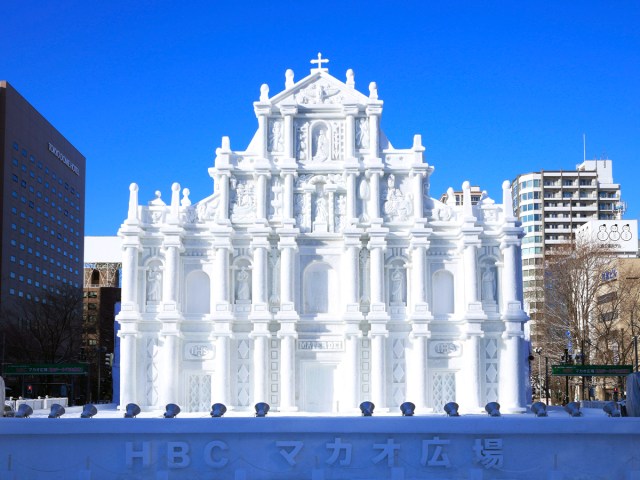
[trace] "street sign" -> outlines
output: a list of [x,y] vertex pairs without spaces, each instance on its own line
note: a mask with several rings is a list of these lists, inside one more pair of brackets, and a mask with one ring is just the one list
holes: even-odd
[[610,376],[625,376],[633,373],[633,365],[552,365],[552,376],[595,376],[599,377]]
[[23,364],[5,365],[4,371],[6,376],[15,375],[84,375],[88,373],[88,365],[84,363],[69,363],[65,364]]

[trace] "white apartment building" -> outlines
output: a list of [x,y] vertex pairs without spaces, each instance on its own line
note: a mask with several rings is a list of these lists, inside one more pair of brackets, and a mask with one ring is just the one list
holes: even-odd
[[541,306],[527,293],[542,285],[543,260],[546,249],[570,241],[575,233],[576,229],[590,220],[612,220],[620,218],[625,210],[620,195],[620,185],[613,182],[612,161],[608,159],[600,160],[587,160],[576,166],[575,170],[558,170],[534,172],[519,175],[512,183],[512,191],[515,214],[521,220],[525,235],[522,241],[523,286],[525,297],[525,306],[529,311],[533,325]]

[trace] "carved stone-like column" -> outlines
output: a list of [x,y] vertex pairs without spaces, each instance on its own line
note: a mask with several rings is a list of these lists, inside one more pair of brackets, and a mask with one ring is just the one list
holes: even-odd
[[181,370],[180,366],[179,343],[179,333],[176,328],[176,324],[170,325],[165,324],[161,335],[164,339],[164,344],[162,348],[163,364],[163,369],[160,386],[160,405],[179,402],[178,391],[179,382],[178,377]]
[[357,169],[346,169],[346,188],[347,192],[346,197],[346,225],[352,225],[357,219],[357,211],[356,207],[357,203],[357,199],[356,182],[358,171]]
[[120,408],[123,409],[129,403],[139,403],[136,392],[137,380],[137,333],[135,325],[129,325],[126,330],[122,329],[117,333],[120,338],[120,389],[121,393],[120,402]]
[[139,237],[136,235],[134,236],[125,236],[123,240],[122,275],[122,286],[121,291],[122,311],[136,312],[139,311],[138,294],[138,277],[139,261],[138,256],[140,245]]
[[482,410],[481,395],[480,388],[481,384],[480,353],[480,345],[483,332],[477,331],[467,333],[467,337],[463,348],[464,362],[465,368],[463,372],[460,372],[463,387],[459,389],[460,393],[457,400],[461,407],[470,412],[477,412]]
[[371,221],[381,223],[380,206],[380,184],[381,170],[368,170],[367,175],[369,178],[369,182],[370,196],[368,204],[368,211]]
[[478,304],[477,268],[477,263],[476,252],[477,248],[475,244],[465,244],[463,255],[464,261],[465,299],[466,299],[467,309],[473,309],[472,305]]
[[230,369],[230,354],[229,350],[230,338],[230,334],[225,334],[219,333],[216,339],[215,368],[215,373],[213,377],[212,388],[212,393],[211,397],[212,403],[221,403],[228,405],[229,401]]
[[355,162],[356,160],[354,155],[355,149],[355,116],[358,112],[358,107],[355,105],[350,106],[344,105],[344,110],[346,122],[345,123],[345,139],[344,158],[345,162]]
[[372,329],[370,333],[371,341],[371,373],[370,377],[371,383],[371,400],[376,406],[376,410],[383,411],[387,410],[386,401],[386,393],[385,388],[386,384],[385,365],[385,358],[386,352],[385,345],[388,334],[384,325],[374,325],[381,328]]
[[162,286],[163,290],[162,300],[164,312],[173,312],[177,311],[177,294],[178,282],[179,254],[181,243],[179,238],[165,237],[164,245],[165,253],[165,261]]
[[295,174],[294,171],[284,170],[284,168],[282,173],[283,179],[283,223],[289,225],[294,225],[295,222],[293,209],[294,183],[294,178]]

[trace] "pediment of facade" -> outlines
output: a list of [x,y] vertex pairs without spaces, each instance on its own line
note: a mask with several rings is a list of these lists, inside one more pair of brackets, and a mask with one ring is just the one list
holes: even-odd
[[324,109],[345,105],[353,105],[364,107],[370,103],[370,99],[350,85],[345,84],[325,71],[320,71],[313,73],[268,100],[272,106],[281,107],[296,106],[303,109]]

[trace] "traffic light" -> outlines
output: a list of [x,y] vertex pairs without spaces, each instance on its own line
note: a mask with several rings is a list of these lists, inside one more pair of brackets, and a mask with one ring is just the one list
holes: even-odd
[[113,365],[113,361],[114,355],[113,353],[105,353],[105,355],[104,364],[109,367],[110,367]]

